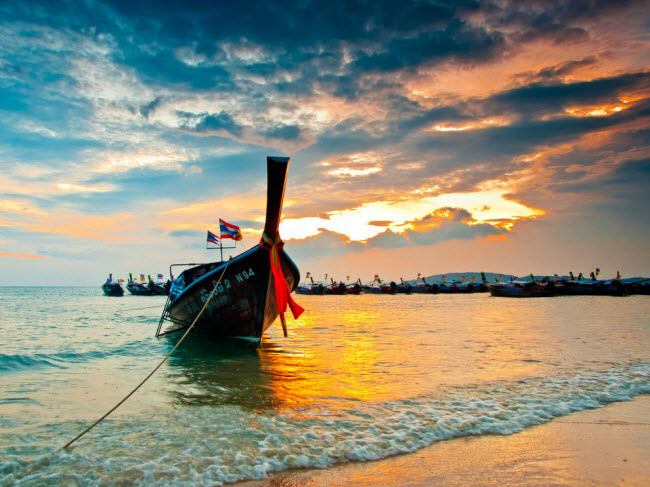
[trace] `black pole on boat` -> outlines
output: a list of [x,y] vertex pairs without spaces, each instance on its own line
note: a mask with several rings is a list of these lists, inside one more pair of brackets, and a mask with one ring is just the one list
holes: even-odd
[[264,232],[268,238],[272,241],[277,237],[282,209],[289,161],[290,157],[283,157],[269,156],[267,159],[267,172],[268,176],[267,197],[266,222],[265,223]]

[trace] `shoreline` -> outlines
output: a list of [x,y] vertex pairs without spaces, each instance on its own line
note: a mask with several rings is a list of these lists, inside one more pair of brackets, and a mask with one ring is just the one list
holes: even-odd
[[278,472],[264,479],[239,482],[238,487],[300,487],[361,485],[365,487],[394,486],[422,487],[435,485],[452,486],[468,485],[479,486],[523,485],[534,486],[564,485],[579,486],[650,485],[650,395],[640,395],[629,401],[612,403],[601,408],[579,411],[507,436],[491,435],[461,437],[439,442],[416,452],[370,462],[358,462],[339,464],[326,469],[297,470]]

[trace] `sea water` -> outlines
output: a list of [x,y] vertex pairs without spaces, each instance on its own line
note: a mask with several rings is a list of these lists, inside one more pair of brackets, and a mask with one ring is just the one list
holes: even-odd
[[513,435],[525,428],[569,414],[650,393],[650,296],[615,297],[597,296],[520,299],[498,298],[485,294],[434,295],[296,296],[306,311],[298,321],[288,319],[289,337],[284,339],[278,322],[265,334],[260,351],[189,336],[151,379],[118,409],[66,451],[58,449],[89,426],[138,385],[172,349],[181,336],[154,337],[166,297],[105,297],[99,288],[0,288],[0,485],[216,485],[267,476],[273,472],[297,468],[327,468],[342,462],[373,460],[413,451],[457,436],[490,434]]

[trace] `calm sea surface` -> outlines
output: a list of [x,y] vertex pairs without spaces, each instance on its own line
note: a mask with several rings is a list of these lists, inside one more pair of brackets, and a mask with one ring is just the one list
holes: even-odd
[[298,321],[289,320],[289,338],[284,338],[278,321],[266,334],[259,352],[189,337],[152,378],[134,396],[66,452],[56,451],[111,408],[145,377],[173,347],[180,336],[154,337],[165,297],[105,297],[98,288],[0,288],[0,485],[210,485],[262,477],[274,471],[307,467],[326,468],[341,462],[371,460],[416,450],[448,438],[473,434],[513,434],[527,427],[581,410],[650,393],[650,296],[517,299],[495,298],[488,295],[296,296],[307,311]]

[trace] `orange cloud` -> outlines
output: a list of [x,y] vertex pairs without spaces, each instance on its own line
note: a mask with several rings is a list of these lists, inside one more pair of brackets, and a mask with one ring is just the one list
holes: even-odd
[[0,252],[0,256],[3,256],[17,258],[37,259],[41,259],[45,258],[44,256],[28,254],[20,254],[10,253]]

